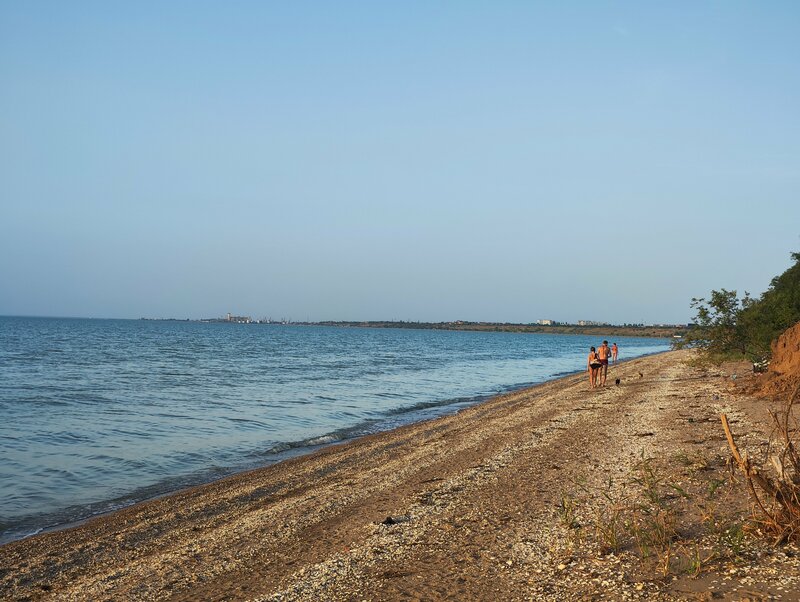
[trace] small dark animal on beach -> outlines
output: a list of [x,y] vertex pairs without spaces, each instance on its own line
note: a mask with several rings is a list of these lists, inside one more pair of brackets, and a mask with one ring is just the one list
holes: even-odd
[[619,386],[620,384],[620,378],[616,378],[615,383],[616,386]]

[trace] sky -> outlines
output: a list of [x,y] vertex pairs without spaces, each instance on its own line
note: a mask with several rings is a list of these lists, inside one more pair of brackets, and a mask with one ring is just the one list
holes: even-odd
[[0,6],[0,315],[204,318],[232,314],[301,320],[605,321],[615,323],[687,323],[691,318],[690,300],[722,287],[760,295],[800,247],[800,3],[792,2],[297,2],[1,1]]

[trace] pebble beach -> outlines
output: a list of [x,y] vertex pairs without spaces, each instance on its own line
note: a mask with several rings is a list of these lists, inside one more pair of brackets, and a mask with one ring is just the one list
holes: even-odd
[[[606,387],[590,391],[586,375],[575,375],[491,399],[457,413],[322,449],[311,454],[148,501],[65,530],[46,533],[0,547],[0,599],[15,600],[566,600],[799,599],[800,555],[792,546],[771,546],[748,527],[749,500],[727,464],[729,455],[718,416],[727,413],[741,448],[758,450],[770,430],[764,405],[740,391],[726,370],[697,366],[691,351],[675,351],[612,365]],[[598,521],[608,516],[609,501],[633,496],[644,459],[679,494],[663,495],[678,534],[666,546],[646,554],[624,533],[612,546],[599,535]],[[696,509],[713,507],[720,533],[730,525],[743,525],[737,548],[719,546],[722,540]]]

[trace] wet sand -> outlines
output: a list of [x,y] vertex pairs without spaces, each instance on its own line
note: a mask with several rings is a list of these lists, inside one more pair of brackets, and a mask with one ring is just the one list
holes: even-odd
[[[449,416],[361,439],[129,508],[68,530],[48,533],[0,547],[0,600],[402,600],[771,599],[799,599],[800,561],[793,548],[772,548],[748,537],[735,554],[717,553],[696,570],[678,562],[662,571],[658,554],[644,559],[629,541],[611,551],[590,527],[604,496],[581,498],[580,491],[624,491],[643,458],[651,458],[693,496],[674,495],[667,503],[687,505],[681,512],[681,547],[675,542],[674,561],[696,537],[697,547],[714,545],[691,509],[713,503],[719,522],[744,520],[749,504],[743,489],[730,479],[724,436],[717,418],[721,410],[729,414],[743,450],[761,445],[767,428],[763,405],[734,390],[727,372],[687,365],[692,352],[680,351],[634,360],[611,367],[606,388],[589,391],[586,376],[573,376],[496,398]],[[565,524],[564,498],[577,500],[574,525]],[[715,481],[723,482],[707,500],[705,491]]]

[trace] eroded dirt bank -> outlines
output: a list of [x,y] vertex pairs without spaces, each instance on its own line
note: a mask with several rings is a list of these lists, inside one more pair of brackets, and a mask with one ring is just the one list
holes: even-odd
[[[726,468],[727,451],[717,416],[727,412],[742,448],[759,451],[768,430],[764,405],[732,389],[730,372],[687,365],[692,352],[680,351],[627,362],[611,368],[607,388],[590,392],[585,376],[571,377],[500,397],[452,416],[398,429],[134,507],[70,530],[46,534],[0,547],[0,600],[372,600],[799,599],[800,562],[793,547],[773,548],[750,538],[745,521],[749,502]],[[643,541],[655,534],[631,529],[630,499],[642,493],[655,497],[669,524],[669,536],[642,548]],[[603,531],[603,521],[618,526],[618,533]],[[397,518],[396,524],[381,524],[389,516]]]

